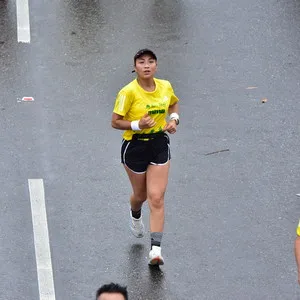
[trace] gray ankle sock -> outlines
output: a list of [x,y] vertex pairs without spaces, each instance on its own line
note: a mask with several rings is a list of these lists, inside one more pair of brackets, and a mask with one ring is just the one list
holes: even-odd
[[151,248],[152,250],[152,246],[158,246],[160,247],[163,234],[162,232],[151,232],[150,237],[151,235]]

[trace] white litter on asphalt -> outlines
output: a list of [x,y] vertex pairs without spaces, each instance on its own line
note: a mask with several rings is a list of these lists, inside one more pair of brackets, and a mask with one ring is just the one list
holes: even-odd
[[24,97],[23,96],[22,101],[26,102],[30,102],[34,101],[34,98],[32,97]]

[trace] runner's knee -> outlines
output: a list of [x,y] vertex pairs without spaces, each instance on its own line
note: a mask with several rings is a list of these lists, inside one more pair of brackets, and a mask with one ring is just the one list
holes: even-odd
[[142,191],[141,192],[137,192],[133,193],[133,196],[136,201],[139,201],[144,202],[147,198],[147,193]]
[[149,194],[148,197],[150,204],[151,207],[155,209],[159,209],[163,208],[164,204],[164,193],[157,192],[153,192]]

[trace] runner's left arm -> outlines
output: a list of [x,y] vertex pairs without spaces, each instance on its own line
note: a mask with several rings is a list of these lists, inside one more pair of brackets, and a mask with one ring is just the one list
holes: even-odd
[[179,106],[178,102],[174,104],[170,106],[169,105],[168,111],[169,115],[172,113],[177,113],[178,115],[179,111]]

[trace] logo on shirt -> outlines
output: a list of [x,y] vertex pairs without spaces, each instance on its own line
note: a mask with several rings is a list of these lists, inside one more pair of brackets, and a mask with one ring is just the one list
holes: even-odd
[[160,109],[161,111],[163,107],[164,109],[165,108],[167,103],[169,99],[167,96],[163,96],[165,97],[161,100],[160,101],[160,102],[153,104],[148,104],[146,105],[146,109],[157,108],[162,108]]
[[164,114],[165,113],[165,109],[160,109],[158,110],[152,110],[148,111],[149,116],[150,115],[159,114]]

